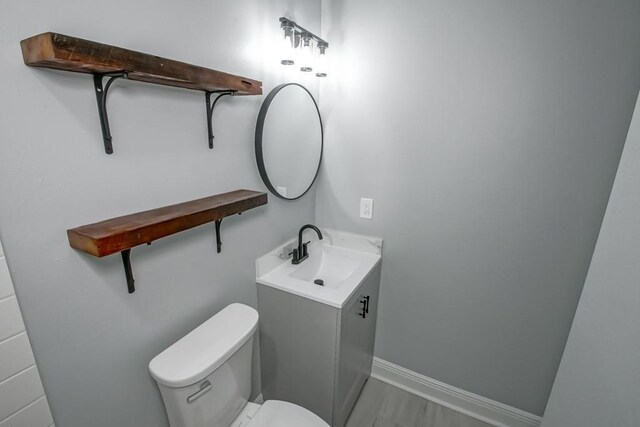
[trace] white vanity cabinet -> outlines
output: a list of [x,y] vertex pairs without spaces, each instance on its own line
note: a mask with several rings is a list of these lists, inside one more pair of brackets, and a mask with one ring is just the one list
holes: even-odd
[[376,326],[379,291],[380,265],[378,265],[357,291],[339,312],[340,319],[336,339],[338,343],[336,357],[333,418],[330,424],[342,427],[345,423],[365,382],[369,377],[372,365]]
[[371,372],[377,315],[381,263],[377,262],[340,308],[258,282],[258,303],[260,318],[259,324],[262,392],[265,400],[274,399],[288,401],[302,406],[312,411],[334,427],[343,427],[364,384]]

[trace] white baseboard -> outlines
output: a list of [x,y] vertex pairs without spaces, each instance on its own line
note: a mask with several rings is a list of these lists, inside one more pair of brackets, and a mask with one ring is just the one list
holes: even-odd
[[466,391],[430,378],[379,358],[374,358],[371,376],[385,382],[444,406],[499,427],[539,427],[542,421],[541,417],[529,413]]

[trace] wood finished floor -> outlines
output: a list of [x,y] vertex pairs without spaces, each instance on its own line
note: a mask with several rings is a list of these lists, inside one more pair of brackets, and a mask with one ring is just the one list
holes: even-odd
[[398,388],[370,377],[365,385],[345,427],[493,427],[491,425],[432,402]]

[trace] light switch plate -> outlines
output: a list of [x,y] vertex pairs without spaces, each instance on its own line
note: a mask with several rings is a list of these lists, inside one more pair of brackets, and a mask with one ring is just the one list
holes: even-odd
[[361,198],[360,201],[360,218],[367,219],[372,219],[373,215],[373,203],[374,203],[373,199],[367,198]]

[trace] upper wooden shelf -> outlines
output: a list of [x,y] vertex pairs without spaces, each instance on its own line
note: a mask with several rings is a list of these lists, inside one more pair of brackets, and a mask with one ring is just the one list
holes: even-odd
[[98,257],[102,257],[162,238],[203,224],[223,219],[224,217],[240,213],[267,203],[267,193],[247,190],[238,190],[230,192],[128,215],[74,228],[67,231],[69,242],[72,247]]
[[[108,155],[113,153],[112,140],[106,106],[107,94],[112,83],[119,78],[201,91],[205,92],[209,147],[213,148],[212,114],[217,101],[224,95],[262,95],[262,83],[256,80],[135,51],[51,32],[46,32],[21,41],[24,64],[30,66],[93,74],[94,78],[94,86],[99,112],[105,150]],[[212,101],[211,96],[216,94],[216,98]],[[103,84],[104,77],[109,80]]]
[[21,41],[21,46],[25,64],[29,66],[42,67],[82,73],[103,74],[126,72],[128,79],[158,84],[211,92],[228,90],[240,95],[262,95],[262,85],[259,81],[177,61],[109,45],[51,32],[46,32]]

